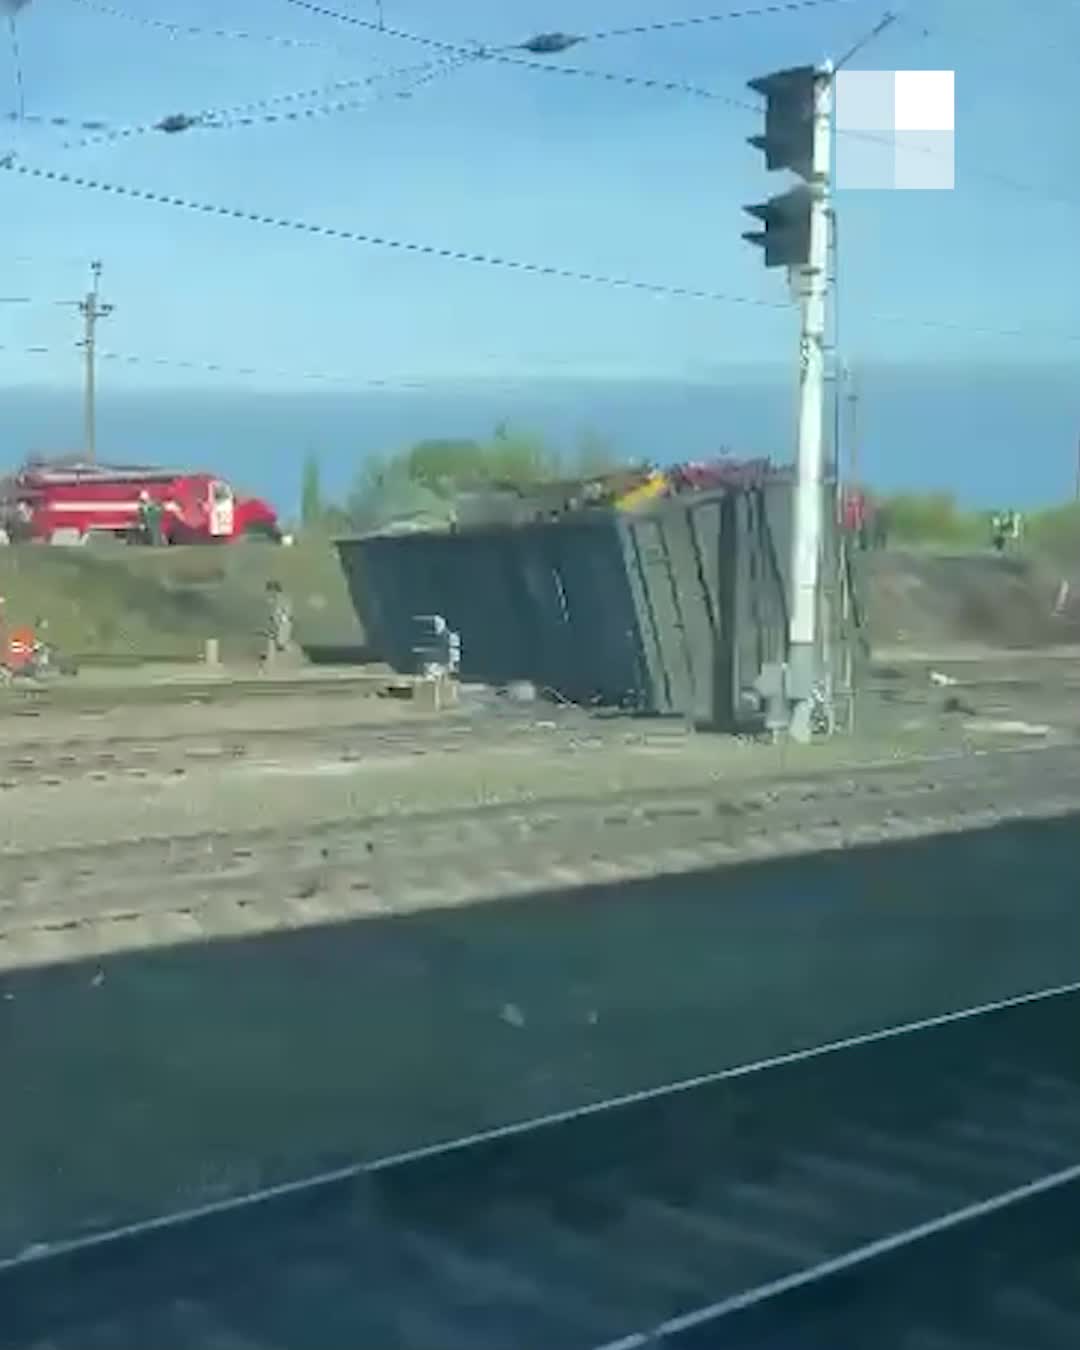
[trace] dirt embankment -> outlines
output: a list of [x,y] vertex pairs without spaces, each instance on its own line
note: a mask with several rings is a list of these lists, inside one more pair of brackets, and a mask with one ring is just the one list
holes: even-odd
[[0,547],[0,594],[6,598],[9,619],[27,624],[40,617],[48,620],[50,637],[60,651],[82,659],[93,657],[132,660],[192,660],[201,654],[206,639],[216,637],[226,658],[245,659],[256,651],[265,614],[264,588],[268,579],[278,579],[292,598],[299,641],[320,644],[356,644],[363,640],[331,542],[321,539],[298,541],[294,547],[280,548],[261,543],[154,550],[113,546],[65,548],[31,545]]
[[861,555],[857,561],[857,584],[871,647],[928,650],[960,644],[1014,650],[1080,644],[1080,581],[1062,590],[1063,575],[1046,564],[1029,558],[976,553],[948,555],[927,552],[891,550],[883,553]]

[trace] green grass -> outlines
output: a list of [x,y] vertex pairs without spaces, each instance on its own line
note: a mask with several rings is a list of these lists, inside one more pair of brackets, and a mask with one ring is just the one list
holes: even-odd
[[988,520],[978,513],[961,511],[951,496],[944,494],[899,494],[886,499],[890,520],[890,536],[895,542],[911,545],[934,545],[939,547],[968,548],[983,546],[989,542]]
[[361,635],[331,541],[317,536],[301,539],[290,549],[259,543],[154,550],[114,546],[66,548],[31,545],[0,549],[0,592],[6,599],[10,623],[47,619],[51,639],[61,653],[82,660],[198,660],[207,638],[218,638],[225,659],[245,659],[255,654],[264,617],[264,590],[267,579],[278,579],[293,600],[298,640],[311,643],[360,642]]
[[[990,512],[963,510],[949,494],[896,494],[884,500],[890,515],[890,538],[896,544],[912,548],[949,552],[984,550],[990,547]],[[1066,568],[1080,563],[1080,501],[1023,513],[1023,532],[1018,553]]]

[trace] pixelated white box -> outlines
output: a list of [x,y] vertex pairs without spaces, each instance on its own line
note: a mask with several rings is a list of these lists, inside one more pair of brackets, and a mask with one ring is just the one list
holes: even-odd
[[834,86],[835,148],[834,183],[838,189],[900,189],[945,190],[955,187],[954,71],[920,70],[894,71],[842,70],[837,73]]

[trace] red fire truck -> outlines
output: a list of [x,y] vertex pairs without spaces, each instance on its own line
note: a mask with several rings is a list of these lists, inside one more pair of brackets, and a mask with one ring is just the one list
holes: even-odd
[[256,537],[280,541],[280,530],[275,510],[259,498],[239,497],[228,482],[212,474],[179,472],[146,466],[123,466],[69,462],[30,463],[6,482],[6,527],[10,536],[52,542],[81,542],[95,534],[113,535],[134,542],[144,542],[142,522],[147,502],[159,506],[162,541],[172,544],[214,543]]

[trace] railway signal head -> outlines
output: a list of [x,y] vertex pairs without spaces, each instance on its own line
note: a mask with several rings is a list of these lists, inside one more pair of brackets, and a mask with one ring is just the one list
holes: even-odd
[[764,250],[766,267],[803,267],[809,262],[812,200],[812,193],[809,187],[801,184],[786,193],[772,198],[764,203],[747,206],[743,209],[762,223],[763,229],[743,233],[743,238]]
[[815,96],[818,72],[811,65],[783,70],[749,81],[749,87],[766,99],[764,134],[749,137],[749,143],[764,152],[767,170],[790,169],[808,182],[813,178],[813,165]]

